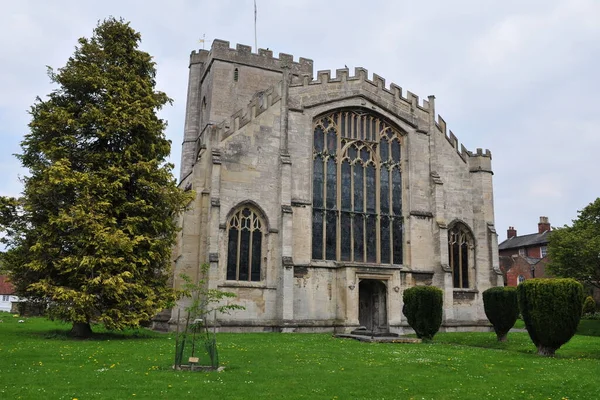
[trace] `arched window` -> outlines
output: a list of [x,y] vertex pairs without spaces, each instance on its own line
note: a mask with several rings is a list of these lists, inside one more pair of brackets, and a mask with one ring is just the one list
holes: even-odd
[[239,78],[239,72],[238,68],[235,68],[234,71],[234,81],[237,82]]
[[337,111],[315,120],[314,128],[313,161],[313,201],[312,258],[318,260],[335,260],[373,263],[402,264],[403,239],[401,157],[401,132],[376,115],[359,111]]
[[227,262],[227,280],[250,281],[259,281],[262,279],[261,274],[261,257],[263,233],[263,225],[256,212],[248,207],[244,207],[232,215],[227,224],[228,243]]
[[453,276],[453,284],[454,288],[469,288],[470,280],[470,266],[472,266],[474,261],[474,257],[472,257],[473,241],[471,233],[465,225],[457,222],[448,232],[449,264],[451,268]]

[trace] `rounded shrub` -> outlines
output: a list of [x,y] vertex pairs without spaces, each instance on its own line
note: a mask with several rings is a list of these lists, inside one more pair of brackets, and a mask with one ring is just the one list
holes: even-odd
[[442,320],[443,291],[437,287],[427,286],[416,286],[408,289],[403,292],[403,313],[406,317],[409,324],[416,333],[419,338],[430,341],[439,330]]
[[538,350],[538,355],[553,356],[556,350],[569,341],[575,333],[581,317],[584,297],[582,284],[573,279],[530,279],[520,284],[517,288],[519,307],[528,332],[531,339]]
[[590,315],[595,313],[596,311],[596,303],[592,296],[587,296],[584,301],[583,307],[583,311],[582,311],[584,315]]
[[501,286],[491,288],[486,290],[482,293],[485,313],[488,319],[491,323],[497,336],[498,341],[506,341],[508,333],[515,323],[519,315],[519,311],[516,287],[505,287]]

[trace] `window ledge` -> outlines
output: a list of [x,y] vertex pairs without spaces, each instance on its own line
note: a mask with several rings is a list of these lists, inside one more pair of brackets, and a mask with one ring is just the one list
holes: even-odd
[[316,260],[312,260],[308,266],[313,267],[332,268],[336,268],[337,266],[335,261]]
[[453,288],[453,291],[457,293],[478,293],[480,292],[476,289],[464,288]]
[[312,260],[309,265],[301,265],[304,266],[314,267],[329,268],[378,268],[402,270],[403,266],[400,264],[385,264],[369,263],[348,261],[316,260]]
[[398,264],[390,264],[382,263],[384,264],[370,263],[355,262],[345,261],[337,261],[336,264],[339,267],[349,267],[372,268],[381,268],[398,269],[402,269],[402,265]]
[[227,281],[223,283],[216,286],[219,288],[251,288],[266,289],[275,290],[276,287],[269,286],[264,282],[253,282],[247,281],[249,282],[241,281]]

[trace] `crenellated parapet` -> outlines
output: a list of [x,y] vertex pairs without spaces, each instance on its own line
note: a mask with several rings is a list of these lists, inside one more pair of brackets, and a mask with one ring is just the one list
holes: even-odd
[[469,160],[468,158],[469,170],[471,172],[482,172],[493,173],[491,165],[491,158],[492,158],[490,150],[486,149],[484,150],[480,148],[477,148],[475,153],[469,153]]
[[298,61],[294,61],[293,55],[283,53],[279,53],[279,57],[273,57],[273,51],[266,49],[258,49],[258,53],[253,53],[251,46],[241,44],[237,44],[235,49],[230,47],[230,42],[222,40],[216,39],[213,42],[210,50],[206,50],[192,51],[190,58],[190,65],[200,63],[205,65],[204,69],[207,70],[213,60],[218,60],[270,70],[276,71],[280,71],[284,68],[289,68],[291,73],[295,75],[313,74],[313,60],[300,57]]
[[[211,127],[212,133],[217,140],[221,141],[227,138],[259,116],[272,106],[280,102],[282,95],[282,80],[276,84],[262,91],[255,94],[247,106],[237,111],[230,117],[224,120],[220,123]],[[196,156],[206,145],[207,135],[204,133],[198,137],[196,144]]]
[[[354,71],[354,75],[350,75],[348,68],[336,69],[334,78],[329,70],[318,71],[314,79],[310,76],[293,76],[290,87],[300,91],[299,96],[305,99],[303,106],[310,106],[312,102],[318,102],[332,99],[335,92],[356,94],[360,92],[352,86],[360,86],[361,90],[365,90],[373,94],[379,104],[391,110],[412,124],[419,132],[425,132],[429,130],[429,122],[435,114],[435,106],[428,100],[419,101],[419,96],[409,91],[404,92],[399,85],[392,83],[388,87],[384,78],[374,73],[371,80],[366,68],[357,67]],[[490,150],[479,151],[475,154],[466,149],[464,145],[460,143],[452,131],[448,131],[444,119],[438,115],[434,125],[438,132],[442,134],[464,162],[468,163],[470,158],[475,157],[491,158]]]
[[427,100],[419,101],[419,97],[410,91],[406,91],[406,95],[403,94],[403,88],[393,83],[388,87],[384,78],[374,73],[372,79],[369,79],[368,70],[361,67],[356,67],[353,75],[349,75],[349,68],[339,69],[335,70],[335,77],[331,77],[331,71],[327,70],[318,71],[314,81],[311,76],[299,76],[293,77],[291,87],[313,87],[331,85],[347,84],[348,85],[357,84],[365,86],[370,91],[375,92],[387,102],[398,106],[408,112],[417,114],[419,116],[423,117],[430,112],[430,105]]
[[[374,72],[370,79],[368,69],[356,67],[352,76],[348,68],[336,69],[333,77],[331,70],[320,70],[313,78],[313,61],[304,57],[295,62],[293,56],[285,53],[279,53],[279,57],[274,57],[271,50],[260,49],[254,54],[250,45],[237,44],[235,49],[230,48],[230,42],[216,39],[209,50],[193,51],[190,57],[190,64],[202,63],[202,69],[206,71],[214,59],[281,72],[285,68],[289,69],[291,76],[290,88],[303,100],[301,106],[310,106],[312,102],[319,103],[333,99],[332,93],[358,94],[368,92],[381,106],[386,107],[413,125],[418,132],[426,132],[430,130],[430,121],[434,121],[435,105],[426,99],[420,100],[419,96],[394,83],[386,84],[386,80]],[[235,112],[229,117],[210,129],[219,141],[225,139],[263,113],[267,109],[281,100],[283,85],[281,80],[277,84],[255,94],[247,106]],[[438,114],[434,124],[434,129],[445,138],[463,161],[469,164],[471,170],[491,170],[491,154],[489,150],[478,149],[475,153],[468,150],[447,127],[445,120]],[[196,155],[205,139],[201,133],[196,142]]]
[[439,133],[443,134],[446,139],[451,146],[455,149],[458,155],[462,158],[465,163],[472,163],[471,159],[484,158],[488,158],[487,164],[489,164],[489,170],[491,173],[491,153],[487,148],[485,152],[480,148],[477,149],[475,153],[467,150],[463,144],[459,142],[457,138],[451,130],[447,129],[447,125],[444,119],[439,115],[437,115],[437,120],[435,126]]

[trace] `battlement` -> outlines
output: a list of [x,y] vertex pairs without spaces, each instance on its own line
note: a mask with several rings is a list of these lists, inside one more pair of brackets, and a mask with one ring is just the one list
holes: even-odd
[[222,40],[216,39],[213,42],[210,50],[206,50],[192,51],[190,58],[190,65],[200,63],[210,65],[213,60],[218,60],[276,71],[280,71],[284,68],[289,68],[291,73],[295,75],[313,74],[313,60],[300,57],[298,61],[294,61],[293,55],[284,53],[280,53],[278,58],[273,57],[273,52],[268,49],[258,49],[258,53],[253,53],[251,46],[241,44],[237,44],[235,49],[230,48],[230,42]]
[[444,134],[445,137],[450,144],[457,152],[466,163],[469,157],[485,157],[491,159],[491,153],[489,149],[485,149],[485,153],[482,148],[477,148],[475,153],[472,152],[466,149],[464,145],[458,141],[457,137],[453,133],[452,131],[447,129],[447,125],[444,119],[439,115],[437,115],[436,127],[440,133]]
[[306,86],[323,85],[332,83],[349,82],[357,81],[364,82],[380,90],[386,94],[393,100],[402,102],[413,111],[417,109],[429,114],[430,105],[426,99],[419,103],[419,97],[410,91],[406,91],[406,96],[403,95],[403,89],[394,83],[391,83],[389,87],[386,87],[386,82],[384,78],[374,73],[372,79],[369,78],[367,69],[360,67],[356,67],[353,76],[349,75],[349,68],[336,69],[334,78],[331,77],[331,70],[326,70],[318,71],[316,79],[312,80],[312,76],[301,76],[293,78],[291,86]]
[[283,87],[283,81],[279,82],[265,90],[255,94],[247,106],[237,111],[230,117],[215,126],[218,140],[222,141],[249,123],[264,112],[273,105],[279,102],[281,99]]
[[491,153],[489,149],[482,150],[484,149],[481,148],[477,148],[475,153],[471,153],[471,157],[484,157],[491,158]]
[[237,131],[248,124],[257,117],[267,110],[267,109],[281,100],[283,86],[283,82],[279,81],[278,83],[261,92],[255,94],[247,106],[237,111],[230,117],[218,124],[211,126],[196,138],[195,147],[195,159],[197,159],[201,151],[207,148],[207,142],[209,137],[215,137],[218,142],[223,140],[232,135]]

